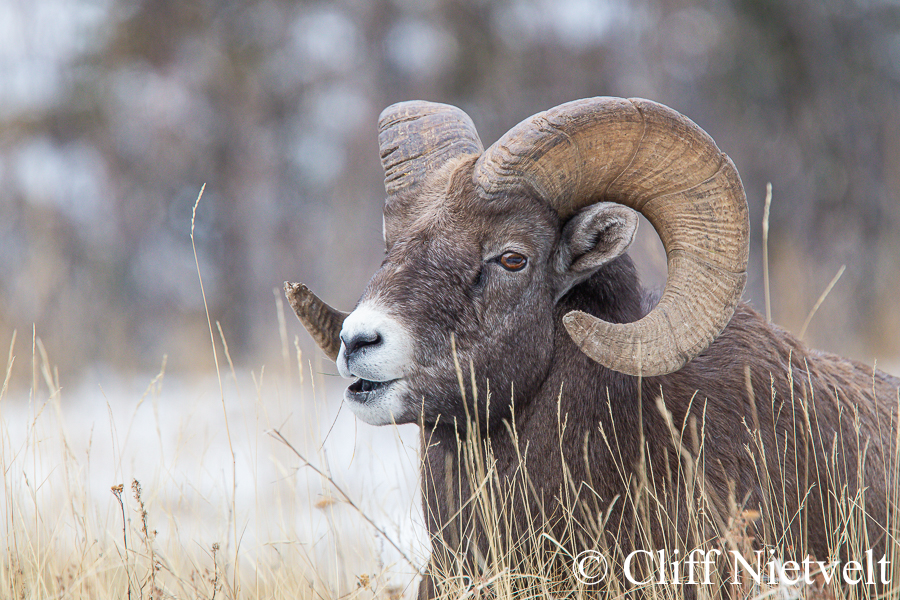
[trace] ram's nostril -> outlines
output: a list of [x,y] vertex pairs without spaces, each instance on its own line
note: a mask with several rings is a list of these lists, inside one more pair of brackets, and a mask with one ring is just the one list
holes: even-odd
[[348,358],[355,352],[366,347],[376,346],[382,343],[382,336],[376,331],[354,333],[350,339],[344,339],[342,335],[342,340],[345,346],[345,353]]

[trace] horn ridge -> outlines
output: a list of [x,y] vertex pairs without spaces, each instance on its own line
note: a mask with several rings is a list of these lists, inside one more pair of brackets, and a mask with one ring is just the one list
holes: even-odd
[[483,148],[474,125],[468,115],[460,109],[449,105],[416,100],[397,103],[386,108],[379,117],[379,150],[385,177],[385,188],[388,196],[413,194],[427,180],[428,176],[450,160],[458,156],[482,154]]
[[[642,120],[642,125],[641,138],[635,146],[631,155],[627,163],[606,185],[602,193],[602,197],[608,197],[609,193],[609,190],[622,175],[633,163],[643,143],[646,132],[646,121],[642,112],[638,109]],[[628,99],[637,110],[638,107],[634,104],[633,100]]]

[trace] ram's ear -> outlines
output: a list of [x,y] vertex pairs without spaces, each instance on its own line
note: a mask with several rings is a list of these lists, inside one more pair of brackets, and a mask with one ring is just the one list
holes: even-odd
[[554,262],[557,273],[556,298],[560,298],[573,287],[593,275],[600,267],[624,253],[633,240],[638,224],[637,212],[619,204],[602,202],[591,205],[575,215],[564,226]]

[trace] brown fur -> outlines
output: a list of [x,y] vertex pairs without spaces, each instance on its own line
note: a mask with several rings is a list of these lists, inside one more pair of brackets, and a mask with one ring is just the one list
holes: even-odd
[[[832,556],[828,537],[841,522],[835,505],[858,492],[866,503],[871,548],[885,548],[886,497],[897,476],[891,450],[896,436],[899,379],[856,362],[804,348],[794,336],[766,322],[746,304],[740,304],[727,327],[708,349],[673,374],[641,380],[608,370],[579,352],[560,322],[569,310],[582,310],[610,322],[633,322],[650,308],[630,258],[621,256],[582,276],[560,270],[575,262],[557,215],[537,199],[515,195],[487,205],[473,197],[470,159],[451,165],[405,214],[386,213],[387,258],[364,292],[362,300],[376,298],[412,331],[417,344],[416,364],[409,378],[410,393],[396,422],[420,422],[423,436],[423,506],[436,560],[445,561],[462,552],[473,569],[493,550],[471,499],[470,480],[459,461],[465,440],[489,441],[500,489],[512,489],[526,459],[532,489],[513,497],[503,542],[508,552],[534,526],[565,542],[574,554],[585,547],[587,537],[568,531],[563,509],[569,502],[578,521],[594,523],[613,506],[600,535],[629,549],[636,525],[628,499],[645,456],[653,496],[668,508],[651,519],[651,537],[660,544],[674,536],[687,543],[687,496],[664,489],[685,469],[685,455],[675,442],[656,401],[661,396],[690,458],[701,472],[713,520],[725,521],[739,508],[760,509],[768,526],[757,533],[773,542],[804,537],[807,550],[818,557]],[[528,268],[519,273],[505,272],[494,258],[511,247],[529,257]],[[451,346],[467,383],[472,372],[479,391],[477,402],[470,385],[464,402]],[[434,582],[427,575],[419,592],[424,597],[435,594]],[[571,504],[568,494],[583,494],[585,501]]]

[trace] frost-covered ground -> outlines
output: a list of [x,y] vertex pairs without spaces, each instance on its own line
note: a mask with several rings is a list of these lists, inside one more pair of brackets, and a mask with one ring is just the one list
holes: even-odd
[[[122,546],[122,512],[110,488],[123,483],[127,518],[138,521],[131,483],[135,478],[142,486],[150,530],[157,530],[155,546],[162,556],[208,550],[217,542],[226,561],[233,563],[236,546],[241,563],[252,568],[260,562],[294,564],[298,559],[321,578],[350,579],[362,574],[382,573],[382,580],[404,588],[415,576],[404,555],[420,565],[427,551],[417,490],[417,429],[412,426],[375,428],[358,422],[340,402],[345,381],[315,372],[307,366],[302,384],[297,373],[275,376],[268,372],[222,372],[222,388],[215,376],[192,380],[154,375],[128,380],[109,374],[90,375],[76,387],[55,390],[39,374],[37,391],[9,391],[0,398],[5,509],[4,538],[35,534],[34,539],[74,551],[95,544],[114,549]],[[354,506],[274,435],[275,430],[345,492]]]

